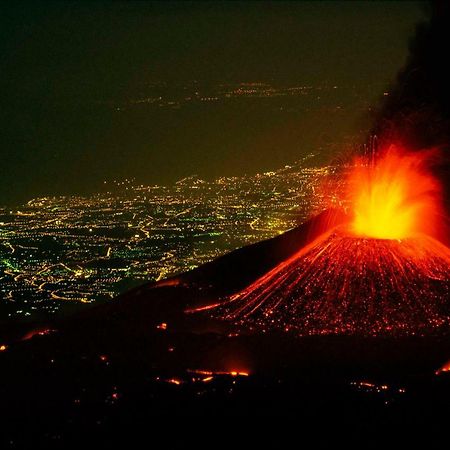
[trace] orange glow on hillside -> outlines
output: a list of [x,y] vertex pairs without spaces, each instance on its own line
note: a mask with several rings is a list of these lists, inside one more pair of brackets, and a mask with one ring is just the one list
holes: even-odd
[[[446,218],[441,202],[442,198],[441,186],[431,170],[436,152],[427,150],[414,153],[405,152],[400,147],[393,146],[377,152],[375,163],[361,158],[341,168],[349,175],[344,178],[339,170],[331,173],[336,182],[333,198],[338,213],[329,215],[328,228],[292,255],[255,280],[251,284],[217,303],[202,306],[186,312],[198,312],[214,319],[225,320],[232,324],[229,333],[263,332],[275,330],[301,335],[421,336],[450,328],[450,249],[446,244]],[[381,385],[373,387],[377,392],[386,389]],[[362,383],[363,388],[373,388]]]
[[442,373],[449,372],[450,372],[450,361],[449,361],[445,364],[439,369],[435,372],[437,376],[438,375]]
[[45,336],[57,330],[50,329],[40,328],[39,329],[35,329],[30,331],[26,334],[24,336],[22,339],[24,341],[31,339],[36,336]]
[[435,234],[437,220],[439,212],[440,185],[427,168],[427,164],[432,153],[428,152],[407,153],[399,150],[397,146],[392,146],[372,165],[368,165],[361,159],[357,160],[349,178],[349,194],[353,215],[352,231],[357,235],[381,239],[405,239],[418,233]]

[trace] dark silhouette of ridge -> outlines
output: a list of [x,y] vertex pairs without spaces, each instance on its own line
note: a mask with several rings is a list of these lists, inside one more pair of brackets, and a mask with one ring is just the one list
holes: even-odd
[[283,261],[291,256],[320,235],[330,227],[343,223],[348,219],[343,213],[336,210],[326,210],[295,228],[273,238],[240,248],[188,272],[159,282],[148,283],[133,289],[119,296],[113,301],[86,310],[67,319],[68,324],[82,320],[92,320],[97,317],[101,321],[108,317],[121,317],[121,321],[126,317],[131,321],[135,317],[161,317],[161,311],[175,310],[181,313],[186,309],[205,305],[218,298],[229,295],[243,288]]
[[[294,417],[297,425],[282,435],[288,442],[301,423],[306,431],[312,423],[336,423],[336,417],[351,425],[355,433],[367,436],[367,420],[380,430],[385,422],[393,428],[411,427],[418,423],[435,427],[446,421],[449,413],[450,380],[445,372],[436,372],[450,357],[450,341],[447,336],[371,337],[336,335],[300,336],[292,333],[268,332],[235,332],[231,324],[202,314],[186,314],[187,309],[201,307],[239,290],[297,252],[333,224],[347,220],[334,212],[328,211],[283,235],[240,249],[187,273],[156,283],[147,284],[132,290],[105,304],[85,310],[70,317],[18,333],[7,342],[0,354],[0,417],[5,430],[3,443],[15,443],[20,447],[42,445],[46,447],[55,442],[64,446],[74,442],[74,437],[101,443],[115,443],[117,439],[129,439],[130,433],[161,438],[172,448],[179,436],[173,432],[188,417],[201,418],[202,424],[231,417]],[[280,442],[279,433],[272,427],[271,438]],[[424,424],[422,416],[424,410],[432,411]],[[334,438],[323,441],[328,445],[336,443]]]
[[151,314],[158,316],[158,307],[167,308],[161,304],[169,296],[177,297],[170,302],[185,306],[192,306],[217,296],[228,295],[244,287],[293,254],[330,227],[347,220],[343,214],[335,210],[327,210],[294,228],[276,237],[240,248],[188,272],[157,282],[146,283],[120,295],[112,301],[92,306],[52,322],[8,324],[3,324],[0,334],[0,342],[16,341],[21,339],[32,330],[64,327],[66,323],[76,323],[97,317],[101,320],[112,315],[133,316],[135,308],[141,314],[146,310]]
[[240,248],[223,256],[192,271],[175,278],[184,283],[198,283],[202,284],[206,282],[213,288],[225,293],[242,288],[281,262],[287,259],[303,247],[330,228],[347,220],[346,216],[342,212],[335,210],[326,210],[295,228],[273,238]]

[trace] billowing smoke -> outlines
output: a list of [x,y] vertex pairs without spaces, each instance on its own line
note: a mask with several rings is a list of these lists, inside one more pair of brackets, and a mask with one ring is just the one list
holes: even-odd
[[427,9],[428,19],[417,25],[415,34],[410,43],[410,53],[406,64],[399,73],[395,82],[389,91],[389,96],[385,97],[378,111],[373,132],[383,140],[401,140],[409,149],[416,150],[433,147],[441,150],[441,158],[436,165],[436,175],[440,178],[444,188],[444,201],[449,212],[450,202],[450,70],[450,4],[446,1],[434,1],[424,5]]

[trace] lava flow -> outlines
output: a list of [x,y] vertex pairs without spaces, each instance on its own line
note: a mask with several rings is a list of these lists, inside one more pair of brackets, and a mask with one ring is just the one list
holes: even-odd
[[426,168],[430,153],[403,154],[392,146],[374,165],[364,164],[362,160],[356,160],[348,179],[349,201],[352,219],[347,224],[333,228],[243,290],[208,311],[212,317],[229,320],[240,328],[264,331],[272,329],[295,332],[302,335],[321,334],[400,335],[427,334],[450,330],[450,249],[436,239],[437,221],[442,217],[439,202],[440,191],[438,182]]

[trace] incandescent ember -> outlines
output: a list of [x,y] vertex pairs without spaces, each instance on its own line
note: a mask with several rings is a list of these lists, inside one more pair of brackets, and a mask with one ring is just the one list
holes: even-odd
[[305,247],[244,289],[207,311],[213,317],[230,321],[240,329],[261,331],[278,330],[306,335],[323,334],[391,335],[395,336],[431,334],[448,330],[450,323],[450,249],[438,240],[439,220],[442,215],[439,183],[429,173],[427,167],[431,152],[410,155],[391,146],[373,165],[357,159],[349,177],[347,203],[350,207],[350,220],[348,224],[332,228]]

